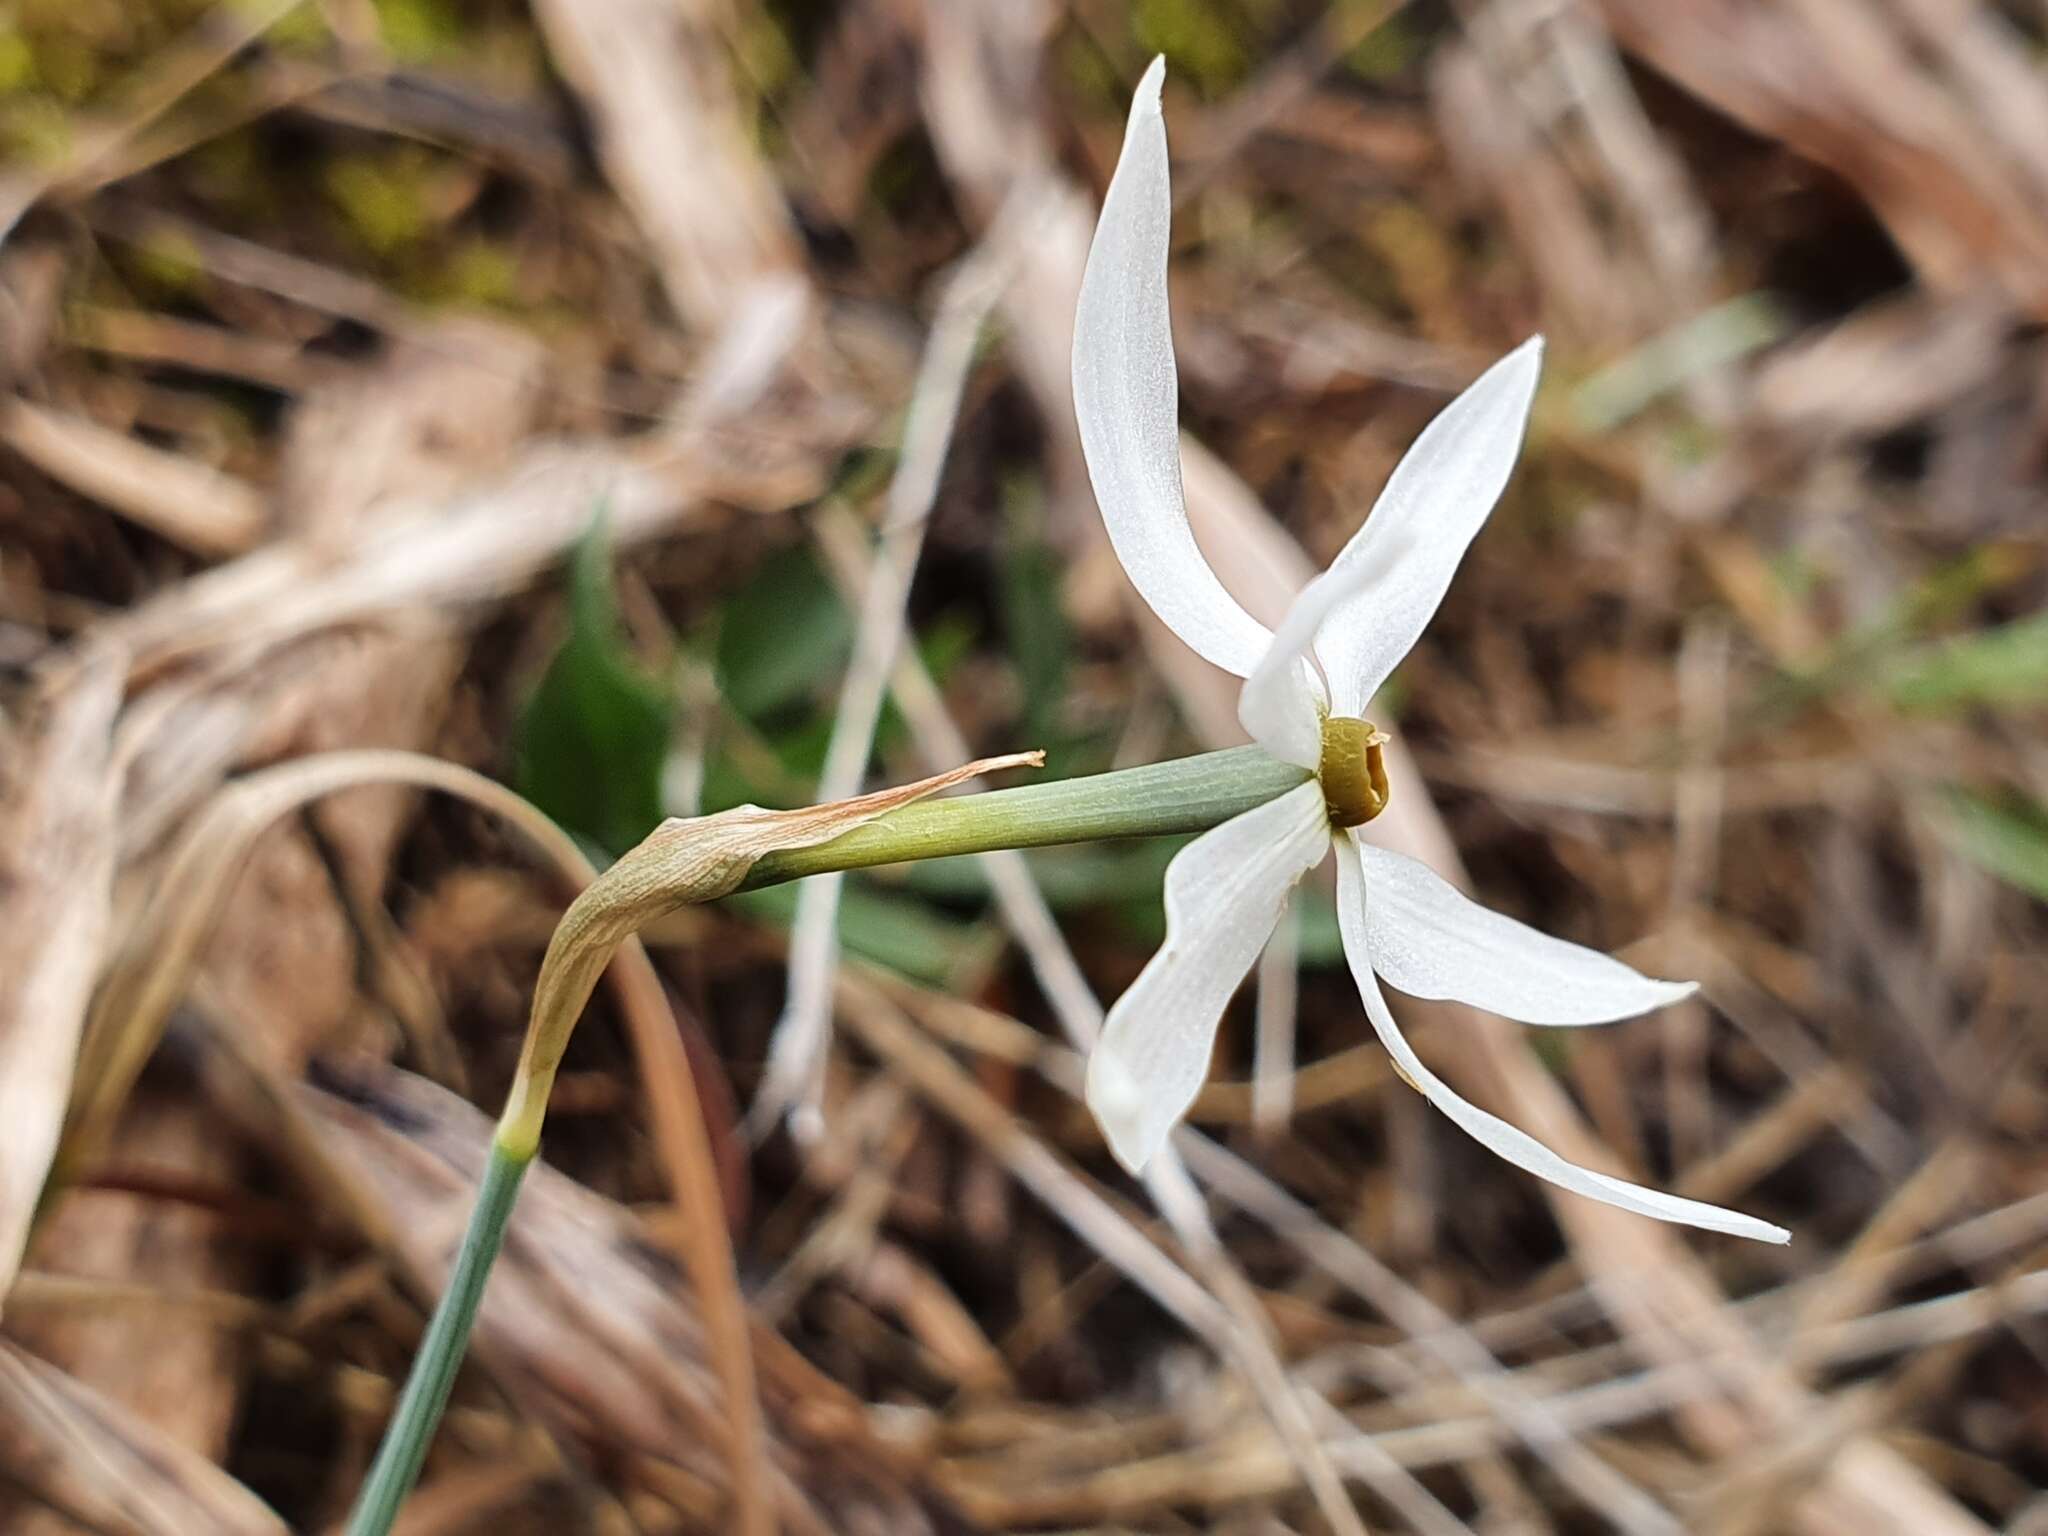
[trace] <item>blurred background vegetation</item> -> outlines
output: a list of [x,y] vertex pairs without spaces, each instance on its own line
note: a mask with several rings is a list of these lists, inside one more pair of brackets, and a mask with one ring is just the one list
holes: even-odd
[[[781,999],[792,887],[677,916],[648,937],[715,1136],[786,1530],[1323,1530],[1324,1515],[1239,1369],[1149,1293],[1125,1241],[1200,1276],[1321,1401],[1314,1423],[1374,1530],[2048,1533],[2048,612],[2048,10],[1916,0],[0,0],[0,1452],[0,1524],[26,1532],[328,1529],[346,1508],[448,1255],[484,1121],[502,1094],[565,877],[478,803],[387,787],[366,758],[319,802],[260,811],[249,777],[335,750],[404,749],[467,765],[518,790],[603,864],[668,816],[815,796],[925,342],[957,263],[1002,241],[1008,267],[963,390],[907,611],[910,657],[973,752],[1045,747],[1050,775],[1090,773],[1233,741],[1229,688],[1134,609],[1081,477],[1063,376],[1079,262],[1137,74],[1163,51],[1176,182],[1174,304],[1197,531],[1243,601],[1266,613],[1345,541],[1420,425],[1496,354],[1542,329],[1550,361],[1523,468],[1381,710],[1413,769],[1387,835],[1466,874],[1490,905],[1704,987],[1700,1002],[1604,1031],[1521,1036],[1418,1006],[1420,1047],[1471,1095],[1564,1149],[1795,1228],[1791,1249],[1765,1252],[1557,1206],[1429,1115],[1368,1044],[1320,887],[1303,897],[1296,998],[1280,956],[1230,1014],[1196,1119],[1259,1183],[1196,1168],[1244,1292],[1184,1245],[1101,1151],[1034,975],[970,862],[851,879],[824,1142],[741,1128]],[[646,1122],[643,1037],[602,997],[568,1061],[537,1192],[408,1530],[723,1531],[731,1484],[717,1389],[673,1255],[686,1217]],[[1114,998],[1159,938],[1162,843],[1033,853],[1030,867],[1090,985]],[[948,766],[900,668],[868,783]],[[1294,1016],[1296,1072],[1255,1061],[1260,1009]],[[68,1102],[61,1187],[42,1182]]]

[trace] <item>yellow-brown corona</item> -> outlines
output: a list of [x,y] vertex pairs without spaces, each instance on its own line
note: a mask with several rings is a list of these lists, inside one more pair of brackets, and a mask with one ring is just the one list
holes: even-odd
[[1352,717],[1331,716],[1323,721],[1318,775],[1332,826],[1343,829],[1370,821],[1385,809],[1390,793],[1381,749],[1390,738],[1368,721]]

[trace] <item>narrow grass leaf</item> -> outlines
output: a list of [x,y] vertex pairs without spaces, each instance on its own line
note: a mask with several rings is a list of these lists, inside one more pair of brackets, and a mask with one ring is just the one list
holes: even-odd
[[1895,707],[1908,712],[1941,713],[1977,706],[1999,707],[2030,704],[2048,700],[2048,611],[1917,649],[1898,659],[1887,678],[1887,693]]
[[608,539],[601,522],[594,525],[576,550],[570,572],[570,632],[521,716],[516,740],[515,783],[520,793],[556,821],[616,854],[636,843],[662,819],[661,774],[668,754],[674,711],[673,692],[643,670],[629,650],[618,616]]
[[1947,790],[1940,825],[1944,838],[1954,850],[2010,885],[2042,900],[2048,900],[2048,810],[2029,798],[2001,799],[1970,788],[1952,787]]

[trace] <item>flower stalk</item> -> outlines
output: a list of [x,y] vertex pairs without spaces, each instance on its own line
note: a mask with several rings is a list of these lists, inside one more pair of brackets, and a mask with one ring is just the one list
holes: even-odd
[[517,1156],[494,1141],[464,1238],[445,1291],[429,1323],[413,1367],[350,1518],[346,1536],[380,1536],[391,1528],[401,1505],[416,1480],[457,1374],[491,1268],[499,1254],[519,1188],[533,1158]]
[[737,889],[751,890],[815,874],[934,858],[1116,838],[1200,833],[1298,787],[1312,776],[1305,769],[1275,760],[1258,746],[1245,746],[1087,777],[1021,786],[962,798],[914,802],[823,845],[784,850],[760,858]]
[[[924,781],[851,800],[787,812],[742,807],[713,816],[666,822],[583,891],[558,924],[541,967],[523,1051],[463,1243],[346,1531],[348,1536],[385,1536],[417,1477],[464,1353],[525,1172],[537,1155],[549,1092],[575,1024],[613,952],[644,924],[677,907],[817,874],[932,858],[1103,839],[1201,833],[1302,787],[1313,775],[1252,745],[1095,776],[942,799],[924,798],[986,771],[1040,762],[1038,753],[982,761]],[[745,1326],[732,1276],[693,1276],[712,1336]]]

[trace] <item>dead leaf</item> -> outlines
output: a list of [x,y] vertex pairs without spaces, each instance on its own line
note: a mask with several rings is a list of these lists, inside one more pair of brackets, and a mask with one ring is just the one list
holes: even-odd
[[16,1274],[68,1101],[83,1021],[106,938],[112,891],[115,795],[107,754],[125,666],[118,652],[98,653],[45,702],[44,715],[0,787],[0,1124],[6,1127],[5,1157],[0,1157],[0,1299]]
[[[0,1341],[0,1484],[11,1483],[104,1536],[167,1536],[171,1533],[206,1532],[229,1536],[287,1536],[288,1527],[251,1492],[205,1459],[180,1446],[53,1367],[5,1341]],[[0,1516],[17,1516],[21,1509],[0,1498]]]
[[783,197],[742,131],[736,98],[724,64],[727,44],[716,34],[718,7],[670,0],[542,0],[533,8],[556,65],[591,115],[605,172],[654,247],[672,303],[694,327],[715,332],[740,308],[744,291],[798,267],[796,238]]
[[82,417],[46,408],[18,398],[0,407],[0,440],[56,480],[168,540],[202,556],[221,557],[242,553],[259,543],[269,519],[265,499],[254,486],[194,459],[150,444]]
[[[114,1308],[16,1306],[6,1318],[7,1337],[74,1382],[134,1415],[152,1434],[193,1456],[217,1463],[224,1458],[236,1417],[244,1342],[232,1329],[194,1325],[189,1313],[133,1301]],[[232,1293],[256,1282],[250,1251],[223,1240],[223,1217],[201,1203],[115,1189],[72,1191],[36,1228],[22,1279],[57,1277],[170,1294]],[[242,1150],[182,1082],[145,1085],[129,1104],[118,1131],[123,1165],[202,1187],[235,1188]],[[15,1536],[57,1536],[57,1522],[24,1521]]]

